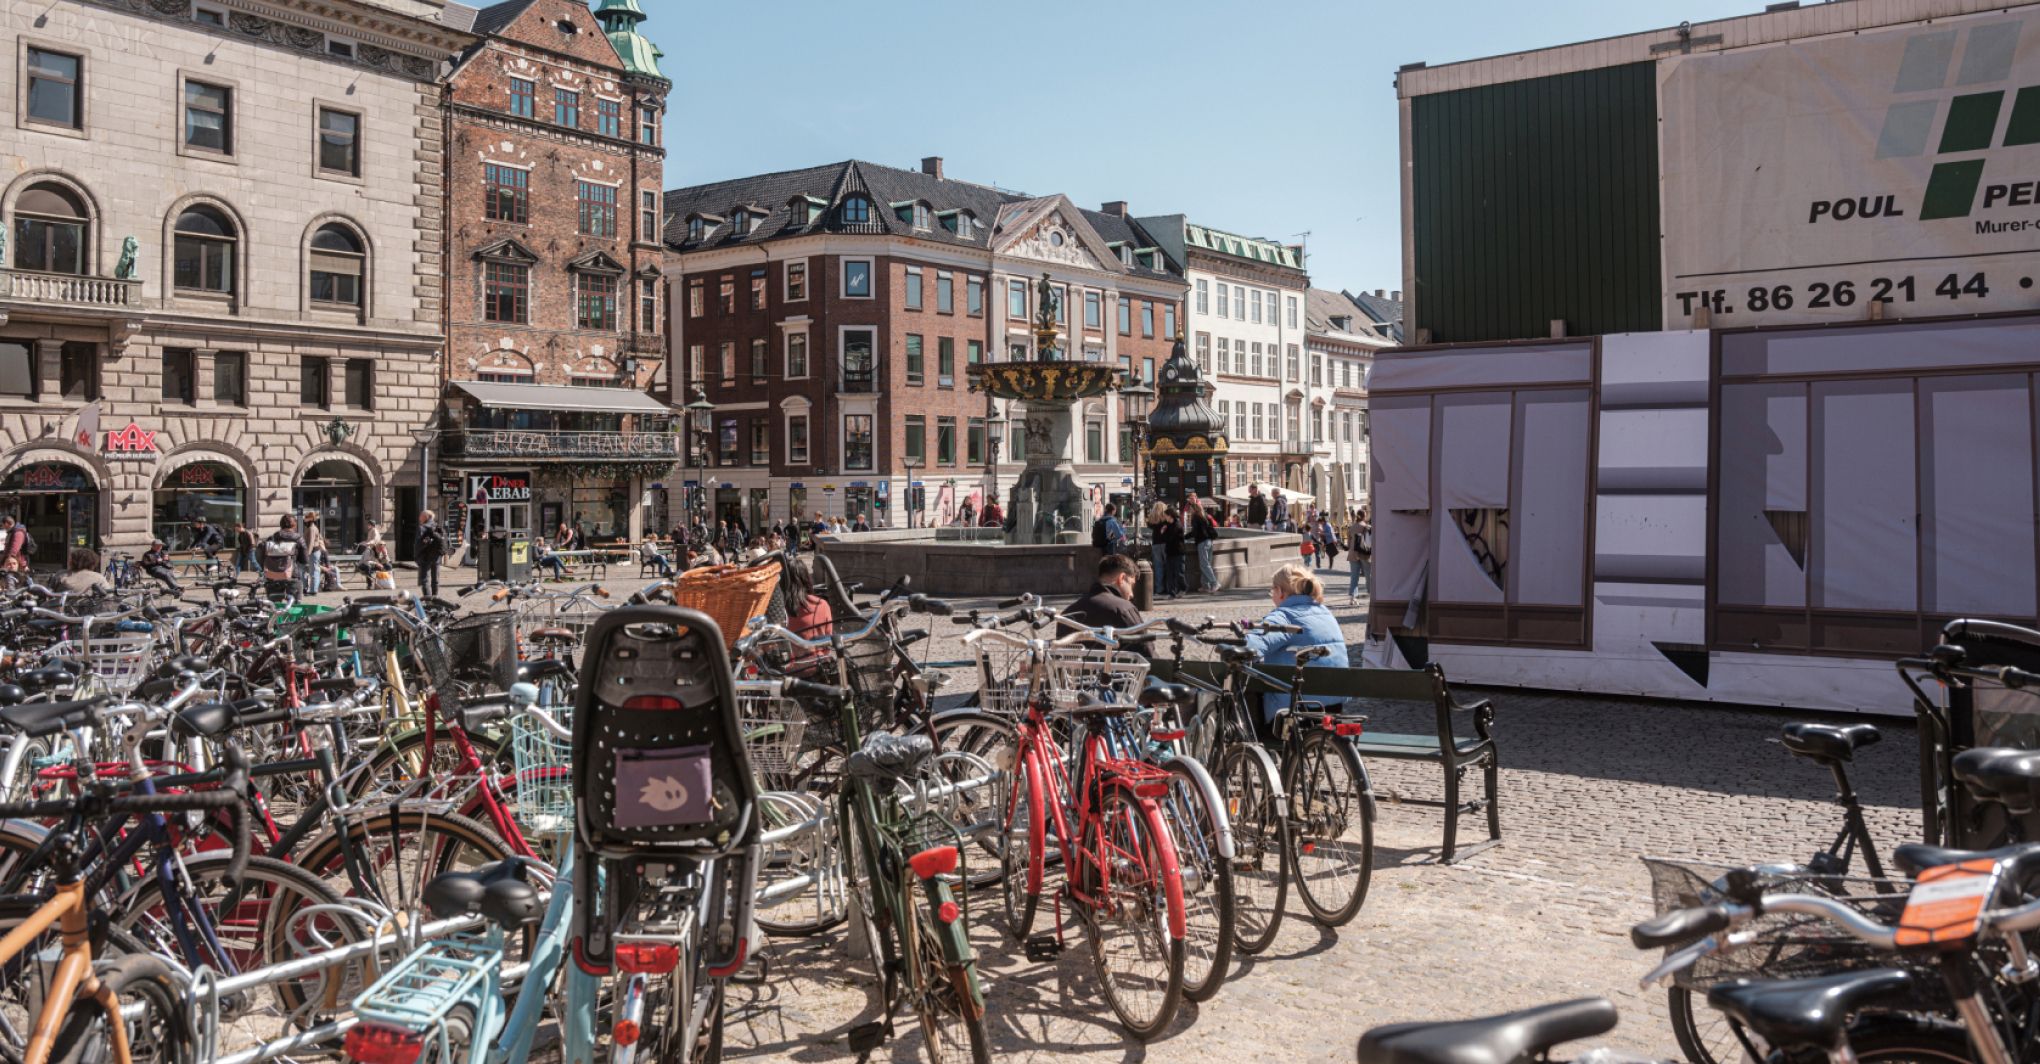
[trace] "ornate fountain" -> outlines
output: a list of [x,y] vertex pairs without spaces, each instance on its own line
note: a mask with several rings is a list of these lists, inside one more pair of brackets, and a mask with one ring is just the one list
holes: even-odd
[[1025,440],[1026,463],[1008,498],[1007,513],[1012,524],[1005,540],[1011,544],[1079,543],[1090,525],[1089,500],[1073,475],[1076,443],[1073,408],[1078,401],[1107,393],[1121,384],[1119,371],[1108,364],[1066,360],[1058,340],[1058,298],[1046,272],[1037,284],[1036,355],[1034,361],[989,363],[969,367],[970,389],[1025,404],[1020,416]]

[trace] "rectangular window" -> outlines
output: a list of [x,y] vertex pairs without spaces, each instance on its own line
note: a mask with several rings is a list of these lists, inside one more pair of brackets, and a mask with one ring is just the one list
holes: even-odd
[[1288,296],[1286,300],[1287,326],[1293,329],[1298,327],[1298,302],[1295,296]]
[[660,214],[658,204],[659,196],[656,191],[640,189],[640,240],[656,242],[661,238]]
[[1255,290],[1250,293],[1251,297],[1251,322],[1259,324],[1262,320],[1262,294],[1260,290]]
[[1208,282],[1200,278],[1196,283],[1196,311],[1200,314],[1206,314],[1210,313]]
[[867,259],[844,259],[843,264],[843,296],[847,298],[872,298],[872,262]]
[[640,116],[640,143],[647,145],[653,145],[657,144],[658,122],[658,114],[656,110],[643,109]]
[[967,313],[972,316],[982,316],[984,312],[984,282],[982,278],[973,276],[967,278],[966,284],[967,292]]
[[1245,321],[1247,312],[1247,305],[1244,288],[1237,286],[1232,286],[1236,320]]
[[183,143],[188,147],[228,155],[233,154],[232,133],[232,89],[188,80],[184,84],[184,124]]
[[905,284],[904,307],[910,310],[919,310],[923,308],[923,277],[921,269],[909,267],[905,272]]
[[521,223],[528,222],[528,171],[491,163],[484,166],[485,186],[485,214],[488,219]]
[[705,345],[699,344],[689,345],[688,352],[689,379],[697,385],[706,381],[706,360]]
[[920,335],[908,334],[905,338],[906,368],[907,384],[911,386],[921,386],[924,382],[924,362],[923,339]]
[[641,280],[640,304],[641,314],[639,332],[646,334],[656,334],[661,331],[658,313],[658,282],[652,279]]
[[[1297,345],[1291,344],[1286,347],[1286,380],[1301,381],[1299,349]],[[1273,344],[1270,349],[1272,355]]]
[[528,321],[529,267],[519,264],[489,262],[484,264],[484,319],[491,322],[524,323]]
[[26,50],[28,63],[26,119],[31,122],[77,129],[83,126],[82,75],[82,57],[31,47]]
[[845,415],[844,420],[844,464],[846,469],[869,470],[873,467],[874,458],[873,437],[873,415]]
[[226,25],[226,15],[223,10],[194,5],[193,14],[193,20],[201,24],[223,29]]
[[616,310],[617,277],[607,274],[582,273],[576,276],[577,294],[577,325],[582,329],[613,330],[618,326]]
[[953,275],[947,272],[937,272],[937,312],[944,314],[954,314],[954,292]]
[[937,418],[936,457],[937,464],[943,466],[956,466],[957,420],[954,416]]
[[[1253,342],[1251,346],[1251,360],[1248,372],[1254,376],[1264,376],[1263,350],[1261,342]],[[1272,372],[1265,375],[1273,376]]]
[[580,97],[577,91],[556,87],[554,93],[554,124],[570,128],[578,128],[579,120]]
[[724,341],[719,345],[718,379],[722,387],[734,387],[736,380],[735,345],[733,341]]
[[1263,404],[1256,402],[1251,405],[1251,432],[1248,438],[1258,440],[1263,438]]
[[966,463],[975,466],[984,464],[985,458],[987,435],[985,419],[973,417],[967,420],[966,435]]
[[162,374],[161,395],[163,402],[189,405],[195,403],[195,356],[193,350],[178,348],[165,348],[162,357]]
[[1312,387],[1321,387],[1323,383],[1323,356],[1313,352],[1310,360],[1311,378],[1310,383]]
[[904,438],[903,453],[906,458],[922,464],[926,461],[925,447],[926,421],[925,416],[915,415],[904,418]]
[[785,299],[790,302],[806,301],[807,291],[807,265],[805,261],[788,262],[785,267]]
[[1221,318],[1229,318],[1228,286],[1222,283],[1217,286],[1217,316]]
[[984,348],[982,342],[978,340],[968,340],[966,350],[967,365],[979,365],[983,363]]
[[302,405],[321,408],[330,408],[330,374],[329,361],[326,357],[308,356],[302,359],[300,377],[300,401]]
[[1164,304],[1163,334],[1164,338],[1174,339],[1178,333],[1176,318],[1176,307],[1172,304]]
[[1142,379],[1143,383],[1152,386],[1154,381],[1155,362],[1153,358],[1146,358],[1142,360]]
[[688,283],[688,317],[693,318],[702,317],[705,313],[705,285],[702,279],[691,279]]
[[766,309],[767,299],[767,284],[766,273],[763,268],[753,269],[750,279],[750,308],[755,311],[762,311]]
[[764,383],[768,375],[768,342],[763,339],[753,339],[750,346],[749,369],[753,383]]
[[806,333],[798,332],[788,334],[786,342],[786,377],[791,378],[804,378],[808,376],[808,356],[807,347],[808,339]]
[[938,386],[942,388],[955,388],[955,364],[954,339],[950,337],[938,337]]
[[318,109],[319,130],[317,152],[319,169],[324,172],[360,177],[360,116],[352,113],[323,108]]
[[734,278],[729,275],[725,275],[719,279],[719,310],[722,315],[733,315],[736,311],[735,291]]
[[870,328],[846,329],[842,334],[842,348],[840,359],[843,376],[842,390],[851,393],[872,393],[876,392],[875,331]]
[[1084,327],[1092,329],[1102,329],[1102,294],[1094,290],[1087,290],[1084,294]]
[[1055,307],[1055,319],[1058,325],[1066,325],[1068,321],[1068,291],[1067,286],[1056,286],[1054,290],[1056,294]]
[[789,464],[801,465],[809,462],[809,420],[806,414],[789,415],[787,422],[788,441],[787,446],[787,460]]
[[1141,335],[1145,338],[1153,338],[1155,325],[1155,309],[1152,301],[1142,301],[1142,312]]
[[1210,374],[1213,370],[1211,360],[1212,350],[1210,333],[1201,332],[1196,335],[1195,358],[1201,371],[1206,374]]
[[1118,451],[1118,461],[1123,464],[1134,462],[1135,447],[1132,426],[1123,424],[1119,428]]
[[724,418],[718,424],[718,460],[720,464],[728,466],[738,464],[738,420],[734,418]]
[[749,460],[752,465],[761,466],[770,465],[769,421],[762,417],[753,419],[750,425],[750,435]]
[[1225,337],[1217,338],[1218,370],[1221,374],[1234,372],[1231,354],[1230,339]]
[[509,84],[509,105],[510,113],[516,116],[530,118],[535,116],[535,83],[529,79],[511,78]]
[[213,359],[213,401],[221,405],[238,406],[245,405],[246,363],[246,354],[242,352],[217,352]]
[[344,401],[348,407],[361,410],[373,409],[373,392],[374,366],[371,359],[348,359],[343,367]]
[[615,237],[616,230],[617,188],[610,186],[578,181],[576,187],[579,216],[579,232],[598,237]]
[[87,342],[67,341],[62,346],[60,353],[60,387],[63,399],[85,401],[102,397],[99,386],[100,347],[96,344]]
[[597,103],[598,134],[613,138],[620,137],[621,115],[622,102],[618,100],[604,99],[598,98]]
[[1102,420],[1090,419],[1085,424],[1085,460],[1092,464],[1102,464],[1105,460],[1104,440],[1105,436],[1105,424]]
[[1028,343],[1024,341],[1010,341],[1009,346],[1009,361],[1019,362],[1028,360],[1030,356],[1030,349]]
[[1028,295],[1026,282],[1019,280],[1010,280],[1008,286],[1008,298],[1007,317],[1011,319],[1024,320],[1028,317]]
[[1118,301],[1118,331],[1120,335],[1131,335],[1132,327],[1132,303],[1129,297],[1121,297]]

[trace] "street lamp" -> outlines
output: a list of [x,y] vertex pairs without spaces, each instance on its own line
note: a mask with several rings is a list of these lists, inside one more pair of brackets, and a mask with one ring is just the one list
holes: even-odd
[[918,491],[915,481],[915,473],[925,462],[921,456],[906,453],[901,460],[907,474],[907,483],[905,497],[909,529],[916,527],[916,513],[920,509]]
[[1144,508],[1144,454],[1147,444],[1148,415],[1156,392],[1128,371],[1120,392],[1124,405],[1123,414],[1133,433],[1135,474],[1133,539],[1136,566],[1141,572],[1136,578],[1135,601],[1136,608],[1147,609],[1152,607],[1155,581],[1160,576],[1150,559],[1153,550],[1141,550],[1141,537],[1146,528]]
[[987,418],[988,476],[985,504],[987,508],[998,499],[999,490],[998,469],[1000,451],[1009,423],[1002,410],[993,404],[988,393],[987,400],[988,414]]
[[698,383],[693,385],[694,399],[686,404],[691,431],[695,434],[697,471],[695,516],[698,526],[706,527],[707,505],[706,494],[707,480],[706,471],[714,405],[708,400],[702,385]]

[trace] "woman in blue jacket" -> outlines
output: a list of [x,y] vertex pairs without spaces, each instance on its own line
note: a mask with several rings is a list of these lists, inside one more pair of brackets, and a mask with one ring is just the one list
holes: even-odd
[[[1330,647],[1330,653],[1313,661],[1310,667],[1348,667],[1349,661],[1344,635],[1333,613],[1323,604],[1324,588],[1319,578],[1301,564],[1290,563],[1275,572],[1269,594],[1275,607],[1261,621],[1301,627],[1301,631],[1293,634],[1253,631],[1246,634],[1246,644],[1258,654],[1264,667],[1294,665],[1297,649],[1314,646]],[[1291,703],[1287,694],[1268,694],[1263,696],[1263,715],[1270,722]],[[1343,704],[1343,699],[1328,699],[1323,702],[1329,711]],[[1286,678],[1287,672],[1273,672]]]

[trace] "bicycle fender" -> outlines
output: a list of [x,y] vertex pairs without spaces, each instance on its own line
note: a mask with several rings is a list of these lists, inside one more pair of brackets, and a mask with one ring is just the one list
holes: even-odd
[[1187,771],[1203,796],[1208,808],[1214,812],[1218,834],[1218,847],[1220,856],[1228,860],[1233,859],[1236,855],[1230,820],[1223,798],[1205,766],[1195,757],[1170,751],[1163,757],[1163,765],[1180,765]]
[[1370,775],[1364,759],[1358,752],[1353,750],[1355,763],[1358,767],[1358,781],[1369,816],[1373,818],[1378,812],[1375,795],[1372,789]]
[[1187,937],[1187,921],[1180,863],[1169,832],[1158,807],[1149,799],[1137,799],[1149,830],[1155,839],[1162,864],[1163,885],[1168,908],[1168,925],[1170,936],[1179,942]]
[[1279,765],[1271,754],[1259,742],[1235,744],[1246,749],[1261,761],[1267,773],[1264,778],[1272,784],[1273,791],[1271,798],[1283,799],[1287,797],[1283,781],[1283,776]]

